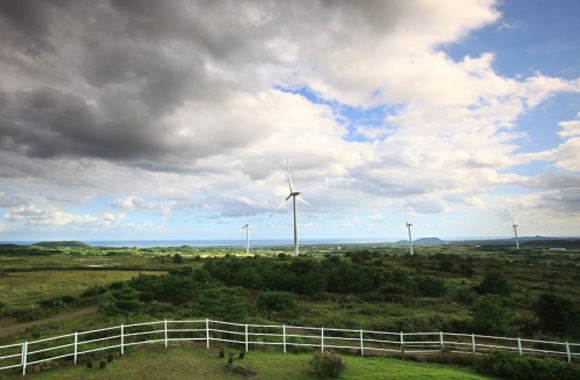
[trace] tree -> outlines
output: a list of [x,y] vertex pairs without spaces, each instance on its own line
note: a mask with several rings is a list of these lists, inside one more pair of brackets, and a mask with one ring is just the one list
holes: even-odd
[[477,332],[484,333],[504,333],[508,331],[512,317],[510,313],[496,297],[481,297],[472,305],[473,321],[474,327]]
[[143,304],[139,299],[140,293],[131,287],[124,284],[123,286],[112,291],[104,304],[105,313],[112,315],[124,315],[126,320],[130,314],[138,312],[141,308]]
[[260,292],[257,297],[257,304],[260,309],[270,310],[275,311],[280,311],[291,310],[296,307],[296,298],[293,294],[285,292],[271,291],[267,291],[263,292]]
[[183,257],[179,254],[178,253],[174,254],[174,255],[172,259],[173,263],[178,264],[182,264],[184,261]]
[[535,303],[532,308],[541,328],[545,331],[557,333],[567,333],[574,327],[577,314],[574,309],[573,303],[568,299],[549,293],[543,293]]
[[487,271],[481,283],[475,287],[476,291],[481,294],[487,294],[508,295],[511,291],[511,287],[504,275],[500,272],[492,271]]

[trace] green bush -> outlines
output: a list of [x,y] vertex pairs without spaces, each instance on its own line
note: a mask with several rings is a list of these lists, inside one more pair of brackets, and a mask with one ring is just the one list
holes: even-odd
[[257,297],[257,304],[260,309],[263,309],[275,311],[280,311],[291,310],[296,307],[296,297],[288,292],[269,291],[260,292]]
[[508,309],[504,306],[500,299],[493,297],[482,297],[475,301],[471,309],[473,316],[473,328],[480,333],[487,333],[492,334],[508,332],[512,318],[512,316]]
[[572,380],[580,378],[580,370],[560,360],[547,358],[543,359],[524,355],[522,356],[512,353],[492,352],[476,364],[476,370],[482,374],[499,377],[504,379],[525,380]]
[[332,351],[328,351],[324,352],[320,352],[316,353],[310,363],[311,372],[318,378],[337,378],[343,373],[347,366],[346,363],[340,355]]

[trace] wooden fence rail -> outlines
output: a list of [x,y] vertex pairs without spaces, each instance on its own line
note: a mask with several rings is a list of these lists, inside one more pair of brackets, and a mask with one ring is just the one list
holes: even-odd
[[443,332],[389,332],[359,329],[346,329],[284,325],[242,324],[208,319],[171,321],[167,320],[130,324],[78,332],[31,341],[0,346],[0,370],[20,368],[24,376],[29,366],[48,361],[67,358],[77,365],[79,356],[106,350],[118,350],[122,356],[127,347],[151,343],[161,343],[168,347],[169,342],[186,341],[198,341],[206,343],[206,347],[210,349],[210,342],[220,342],[238,344],[247,352],[253,346],[263,345],[280,346],[285,354],[289,347],[309,347],[322,350],[329,349],[347,350],[360,355],[376,353],[395,353],[403,356],[444,352],[472,354],[499,351],[517,352],[521,355],[530,354],[561,357],[569,362],[580,359],[580,344],[519,338]]

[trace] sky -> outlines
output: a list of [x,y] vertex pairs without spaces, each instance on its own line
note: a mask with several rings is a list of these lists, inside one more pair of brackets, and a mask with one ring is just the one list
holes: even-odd
[[578,1],[404,0],[382,1],[177,1],[0,0],[0,241],[63,240],[238,239],[244,213],[256,228],[251,232],[256,239],[290,239],[293,233],[290,201],[269,220],[270,211],[288,194],[286,158],[290,163],[295,187],[312,206],[298,205],[299,233],[302,238],[398,239],[405,236],[404,221],[413,222],[415,237],[510,237],[513,222],[519,223],[519,235],[580,236],[580,30]]

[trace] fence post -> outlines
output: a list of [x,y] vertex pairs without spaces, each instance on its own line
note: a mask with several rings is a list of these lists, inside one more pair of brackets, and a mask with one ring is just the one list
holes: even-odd
[[124,324],[121,324],[120,327],[120,341],[121,339],[120,345],[121,355],[124,355]]
[[285,324],[281,327],[283,327],[283,352],[285,353],[287,352],[286,343],[286,326]]
[[472,348],[472,353],[474,354],[476,351],[476,347],[475,334],[471,334]]
[[74,347],[73,360],[75,366],[77,364],[78,352],[78,332],[75,332],[74,335]]
[[400,342],[401,354],[404,360],[405,356],[404,341],[404,334],[401,330],[400,335]]
[[364,338],[363,331],[364,330],[360,329],[360,344],[361,356],[364,356]]
[[210,336],[209,325],[209,321],[206,317],[206,348],[209,349],[210,347]]
[[245,324],[245,352],[248,352],[249,350],[249,345],[248,328],[248,324]]
[[28,342],[24,342],[22,345],[22,374],[23,376],[26,375],[27,357],[28,346]]
[[519,355],[522,355],[522,344],[521,339],[519,336],[517,339],[518,349]]
[[324,352],[324,327],[321,327],[321,352]]
[[166,349],[168,346],[168,332],[167,319],[164,319],[164,345]]
[[571,359],[571,354],[570,345],[568,341],[566,341],[566,348],[567,360],[570,364],[572,360]]
[[439,333],[440,341],[440,348],[442,354],[444,350],[444,337],[443,332],[440,331]]

